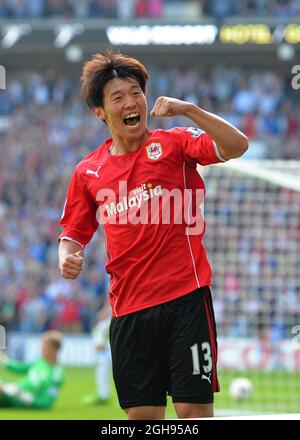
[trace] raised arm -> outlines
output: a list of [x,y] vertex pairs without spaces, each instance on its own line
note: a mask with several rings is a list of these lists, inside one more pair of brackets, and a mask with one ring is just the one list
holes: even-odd
[[223,159],[227,160],[241,156],[248,150],[248,138],[238,129],[217,115],[210,113],[191,103],[168,97],[160,96],[156,101],[153,108],[150,113],[151,116],[157,116],[161,117],[166,116],[173,116],[182,115],[192,120],[214,140],[218,147],[219,152]]

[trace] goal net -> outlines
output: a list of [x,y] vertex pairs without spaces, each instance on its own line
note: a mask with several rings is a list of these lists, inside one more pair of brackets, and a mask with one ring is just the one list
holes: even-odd
[[[207,190],[204,209],[206,222],[205,246],[213,268],[214,277],[213,294],[219,341],[219,372],[222,392],[216,396],[216,414],[300,413],[300,162],[233,160],[225,164],[207,167],[202,171]],[[237,377],[248,379],[248,388],[243,389],[243,382],[236,382]],[[233,391],[233,380],[236,386]]]

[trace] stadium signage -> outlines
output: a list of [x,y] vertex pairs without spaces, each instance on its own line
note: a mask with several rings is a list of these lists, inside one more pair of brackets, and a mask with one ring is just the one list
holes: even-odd
[[24,23],[26,24],[12,24],[6,25],[2,28],[2,32],[3,38],[1,42],[1,46],[5,49],[8,49],[12,47],[17,43],[24,37],[30,35],[32,31],[32,27],[28,24]]
[[295,44],[300,43],[300,25],[296,24],[290,24],[284,28],[284,40],[288,43]]
[[296,44],[300,42],[300,24],[293,24],[272,26],[265,24],[247,24],[223,25],[219,27],[213,24],[201,25],[157,25],[119,26],[109,26],[106,31],[107,37],[110,43],[114,45],[131,45],[135,46],[144,45],[211,45],[218,42],[222,44],[230,45],[242,45],[246,44],[265,45],[276,44],[284,42],[292,44]]
[[242,45],[247,43],[260,45],[263,44],[270,44],[286,42],[292,44],[296,44],[300,42],[300,24],[277,25],[272,27],[266,24],[237,24],[235,25],[224,25],[220,27],[219,38],[222,44]]
[[114,45],[182,45],[205,44],[211,44],[215,43],[218,32],[218,27],[214,25],[157,25],[153,26],[145,25],[139,26],[109,26],[107,29],[107,36],[110,43]]
[[49,51],[57,51],[68,48],[71,42],[80,47],[88,49],[96,46],[104,49],[108,44],[119,47],[126,46],[148,48],[153,51],[167,50],[172,46],[177,49],[179,47],[203,48],[204,51],[216,48],[223,51],[225,47],[230,51],[235,47],[242,47],[246,45],[254,47],[275,46],[285,43],[292,45],[300,44],[300,23],[285,23],[273,21],[272,24],[267,23],[239,22],[219,24],[214,23],[186,24],[159,22],[155,24],[131,22],[123,25],[116,25],[114,21],[89,20],[68,22],[54,20],[46,23],[36,22],[12,24],[6,22],[0,23],[0,31],[2,35],[0,42],[0,52],[17,51],[25,48],[33,52],[42,50]]
[[[270,344],[262,346],[259,340],[252,338],[239,338],[219,337],[220,347],[218,361],[219,367],[228,370],[236,370],[237,368],[241,371],[247,370],[271,369],[274,362],[274,353]],[[66,333],[60,358],[62,363],[67,366],[90,366],[94,365],[95,359],[95,354],[91,343],[90,336],[84,335],[67,335]],[[9,349],[12,356],[16,358],[21,346],[25,362],[31,362],[39,356],[40,348],[40,342],[39,335],[26,335],[26,338],[18,333],[10,333],[9,344]],[[296,341],[288,340],[284,340],[280,341],[280,348],[277,361],[286,371],[300,371],[300,351],[298,329]]]
[[243,44],[247,43],[262,44],[272,44],[272,34],[271,29],[269,26],[262,24],[251,24],[243,25],[237,24],[239,25],[227,26],[221,26],[220,31],[220,39],[221,43],[226,44]]

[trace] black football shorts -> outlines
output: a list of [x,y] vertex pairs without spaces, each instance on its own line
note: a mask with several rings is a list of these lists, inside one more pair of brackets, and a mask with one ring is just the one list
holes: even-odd
[[217,359],[217,341],[215,321],[210,288],[206,286],[198,289],[179,298],[163,304],[146,309],[124,316],[112,319],[110,327],[110,338],[113,367],[113,375],[120,405],[123,409],[132,407],[149,405],[154,406],[166,406],[166,395],[171,395],[174,403],[200,403],[207,404],[213,402],[213,393],[219,391],[219,386],[216,367]]

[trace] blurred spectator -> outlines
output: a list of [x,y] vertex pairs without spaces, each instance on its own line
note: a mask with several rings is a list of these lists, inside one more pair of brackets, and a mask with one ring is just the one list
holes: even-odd
[[27,11],[28,17],[33,18],[33,19],[36,18],[42,17],[44,14],[44,0],[29,0],[31,1],[27,1]]
[[237,6],[236,8],[237,3],[233,0],[216,0],[212,2],[208,0],[204,0],[203,3],[203,11],[205,15],[213,16],[213,17],[217,19],[221,19],[227,17],[237,15]]
[[0,19],[5,18],[9,18],[10,16],[10,11],[11,13],[7,0],[0,0]]
[[136,0],[117,0],[117,16],[119,19],[123,19],[125,20],[134,17],[135,13]]
[[45,17],[61,17],[59,16],[65,17],[72,16],[72,8],[71,4],[72,3],[67,0],[44,0],[45,13],[44,14]]
[[[138,17],[149,17],[158,18],[162,16],[168,17],[165,13],[164,4],[173,4],[176,9],[176,3],[180,0],[0,0],[0,18],[11,18],[15,19],[30,18],[54,18],[59,17],[80,19],[81,18],[113,18],[128,19]],[[238,2],[234,0],[197,0],[199,3],[199,11],[202,10],[202,15],[221,19],[234,16],[284,17],[291,17],[300,16],[300,0],[242,0]]]
[[136,3],[135,12],[135,16],[138,17],[147,17],[149,13],[148,11],[149,7],[149,3],[148,0],[137,0]]
[[160,18],[163,14],[163,0],[151,0],[149,3],[149,10],[148,8],[149,13],[149,17],[156,18]]

